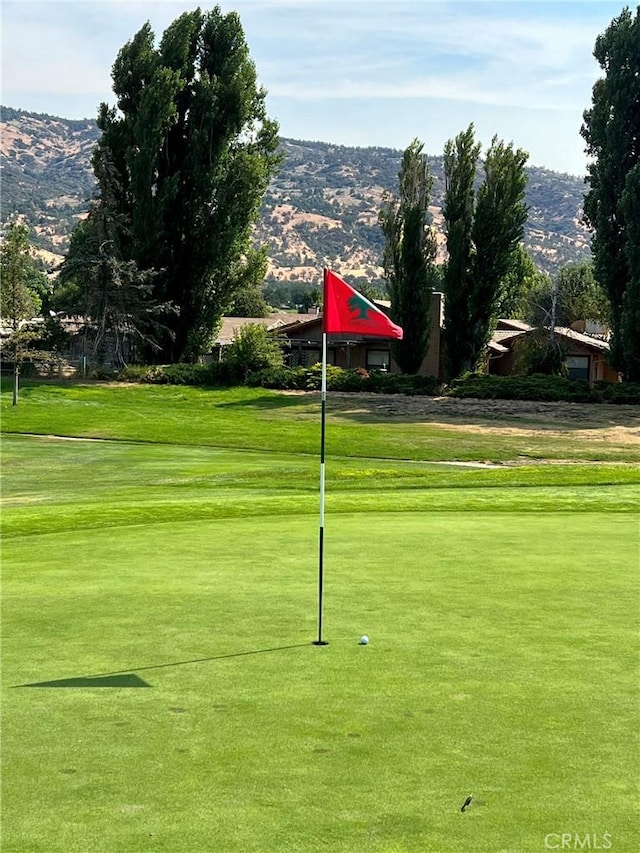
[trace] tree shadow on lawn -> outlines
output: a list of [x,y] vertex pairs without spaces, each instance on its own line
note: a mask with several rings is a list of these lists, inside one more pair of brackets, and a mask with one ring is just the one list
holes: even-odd
[[[83,386],[98,387],[110,384],[119,384],[115,382],[110,383],[106,380],[93,379],[86,377],[73,376],[67,377],[51,376],[53,377],[40,376],[25,377],[21,375],[19,383],[19,396],[27,396],[43,387],[50,387],[69,388]],[[0,391],[3,393],[12,393],[13,389],[13,378],[5,376],[0,377]]]
[[153,687],[141,678],[132,670],[143,671],[155,670],[180,666],[275,652],[306,647],[314,644],[306,642],[298,644],[232,653],[195,659],[164,663],[139,667],[134,667],[124,670],[68,678],[50,681],[37,682],[19,685],[14,685],[14,688],[78,688],[97,687],[130,688]]
[[276,391],[271,394],[265,394],[250,400],[245,399],[236,401],[216,402],[216,408],[221,409],[249,409],[253,408],[267,410],[296,407],[309,404],[320,404],[319,392],[302,393],[298,392],[293,394],[280,391]]

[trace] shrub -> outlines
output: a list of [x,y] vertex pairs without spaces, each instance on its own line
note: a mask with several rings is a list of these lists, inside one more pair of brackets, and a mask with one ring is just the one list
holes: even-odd
[[[361,368],[347,370],[331,365],[327,365],[327,388],[333,391],[420,395],[434,395],[440,390],[440,382],[434,377],[390,374],[376,371],[368,372]],[[321,386],[321,364],[308,367],[267,369],[251,373],[247,378],[247,384],[281,390],[319,390]]]
[[261,370],[279,368],[283,363],[283,353],[280,344],[272,336],[264,325],[251,323],[236,331],[233,342],[225,349],[224,362],[232,374],[244,381],[253,373]]
[[412,396],[433,396],[440,392],[441,384],[436,377],[404,374],[395,374],[380,372],[372,372],[367,382],[363,383],[363,389],[374,393],[397,394],[404,394]]
[[255,387],[260,387],[278,390],[308,390],[307,387],[309,370],[303,367],[293,368],[282,367],[277,367],[267,368],[257,371],[250,372],[245,381],[247,385]]
[[600,381],[594,384],[594,392],[602,402],[617,404],[627,404],[640,405],[640,383],[623,382],[615,383]]
[[598,401],[598,397],[585,381],[570,380],[563,377],[543,375],[521,376],[511,376],[507,377],[471,374],[452,381],[448,396],[459,398],[502,399],[584,402]]
[[131,366],[124,368],[118,373],[117,378],[123,381],[137,381],[142,383],[151,384],[188,385],[195,386],[225,386],[233,384],[233,378],[227,366],[223,363],[214,363],[207,365],[183,363],[169,365]]
[[[327,385],[329,390],[338,391],[431,396],[441,394],[459,398],[586,402],[640,405],[640,384],[599,382],[591,389],[586,382],[546,375],[520,376],[494,376],[482,374],[468,374],[452,382],[450,388],[445,389],[436,377],[395,374],[360,369],[347,370],[331,365],[327,365]],[[217,387],[237,384],[237,375],[227,362],[204,365],[180,363],[171,365],[128,366],[117,373],[103,369],[92,371],[91,376],[97,379],[115,379],[153,384],[191,385]],[[319,390],[321,386],[321,364],[310,367],[289,368],[279,365],[248,371],[244,381],[246,385],[277,390]]]
[[118,370],[110,368],[98,366],[92,368],[88,371],[87,378],[96,380],[107,381],[112,381],[117,379],[119,374]]
[[118,374],[118,379],[122,381],[137,382],[143,381],[146,374],[150,369],[147,365],[128,365],[120,370]]

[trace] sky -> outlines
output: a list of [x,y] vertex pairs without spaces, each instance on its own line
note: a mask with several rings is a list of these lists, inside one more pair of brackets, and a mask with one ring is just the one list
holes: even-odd
[[[441,155],[445,142],[474,122],[477,138],[486,147],[494,135],[529,152],[529,164],[575,175],[584,175],[587,161],[580,132],[583,111],[590,107],[592,86],[602,72],[592,53],[596,38],[623,9],[625,2],[552,2],[548,0],[529,2],[441,0],[220,0],[221,10],[238,12],[261,85],[267,89],[267,113],[279,122],[281,136],[352,146],[380,146],[404,150],[416,136],[428,154]],[[100,102],[114,103],[110,73],[117,51],[149,20],[158,40],[167,26],[184,11],[213,8],[214,3],[101,0],[2,0],[2,105],[68,118],[95,118]]]

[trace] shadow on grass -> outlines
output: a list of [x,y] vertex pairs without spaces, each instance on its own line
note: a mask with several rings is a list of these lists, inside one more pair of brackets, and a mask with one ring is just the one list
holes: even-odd
[[97,677],[78,677],[20,685],[18,686],[27,687],[67,688],[103,687],[129,688],[150,687],[152,686],[136,675],[132,673],[127,674]]
[[[26,396],[44,387],[49,387],[70,388],[78,386],[94,386],[105,385],[104,381],[91,379],[82,377],[53,377],[39,376],[27,377],[21,376],[19,383],[19,397],[23,394]],[[13,387],[13,377],[2,376],[0,379],[0,391],[3,393],[12,393]]]
[[307,647],[312,643],[301,643],[292,645],[231,653],[209,657],[164,663],[139,667],[133,667],[129,669],[49,681],[38,682],[19,685],[14,685],[14,688],[26,687],[71,688],[104,687],[127,688],[152,687],[132,671],[145,671],[162,669],[192,664],[250,656]]
[[270,394],[265,394],[250,400],[244,399],[236,401],[216,402],[216,408],[221,409],[259,409],[268,410],[295,407],[310,403],[319,403],[319,391],[317,399],[310,396],[306,398],[300,394],[286,395],[284,392],[275,390]]

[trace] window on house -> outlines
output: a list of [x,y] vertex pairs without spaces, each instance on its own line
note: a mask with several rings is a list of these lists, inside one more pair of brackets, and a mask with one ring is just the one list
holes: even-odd
[[302,354],[302,364],[305,366],[310,367],[318,363],[321,363],[322,358],[321,349],[305,349]]
[[390,350],[370,349],[366,353],[366,366],[367,370],[380,370],[384,371],[388,370],[390,361]]
[[[285,362],[287,366],[292,368],[301,367],[310,367],[321,362],[322,354],[320,348],[293,348],[285,356]],[[336,364],[336,351],[334,347],[327,350],[327,364]]]
[[575,380],[582,380],[589,381],[589,376],[590,360],[589,356],[567,356],[566,361],[568,378]]

